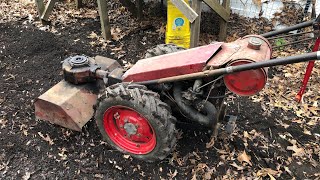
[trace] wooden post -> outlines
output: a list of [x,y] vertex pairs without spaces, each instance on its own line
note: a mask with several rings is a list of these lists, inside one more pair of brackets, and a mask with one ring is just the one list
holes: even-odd
[[196,47],[198,46],[200,30],[201,12],[201,5],[202,1],[200,0],[193,0],[192,3],[192,8],[198,15],[198,16],[191,25],[191,31],[190,44],[190,48]]
[[[229,11],[230,4],[230,0],[223,0],[223,3],[226,3],[226,7],[228,7],[228,9],[224,7],[224,6],[219,3],[219,1],[215,0],[203,0],[203,2],[204,2],[214,11],[222,18],[226,21],[228,21],[230,14],[230,9]],[[226,2],[227,1],[229,2]]]
[[107,11],[107,4],[106,0],[97,0],[99,12],[100,18],[101,27],[102,35],[105,40],[110,40],[111,38],[111,28],[109,23],[109,19]]
[[[227,21],[229,21],[221,18],[220,18],[219,22],[220,20],[219,27],[220,25],[219,36],[219,41],[225,41],[227,36]],[[230,0],[223,0],[222,6],[228,11],[226,12],[230,12]]]
[[76,8],[79,9],[83,7],[83,5],[82,0],[75,0],[76,4]]
[[184,0],[171,0],[172,3],[184,14],[189,21],[191,23],[195,22],[194,21],[198,16],[198,15],[193,8],[188,5]]
[[48,21],[49,16],[51,12],[53,9],[54,5],[56,1],[57,0],[49,0],[47,3],[43,12],[41,15],[41,20]]
[[41,16],[43,12],[45,7],[44,8],[44,4],[43,0],[35,0],[36,6],[37,6],[37,10],[39,15],[39,19],[41,19]]
[[137,4],[136,2],[137,12],[137,17],[138,19],[142,19],[143,17],[143,0],[136,0]]

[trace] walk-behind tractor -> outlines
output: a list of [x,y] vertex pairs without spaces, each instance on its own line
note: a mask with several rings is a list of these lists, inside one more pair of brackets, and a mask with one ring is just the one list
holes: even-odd
[[191,122],[206,126],[216,134],[220,120],[228,120],[231,116],[225,116],[226,106],[225,98],[230,92],[243,96],[251,96],[263,89],[267,81],[268,67],[303,62],[320,59],[320,51],[294,56],[275,59],[271,59],[271,46],[266,38],[283,33],[313,25],[315,38],[319,36],[318,20],[313,20],[281,30],[271,32],[261,35],[249,35],[230,43],[216,42],[203,46],[186,50],[172,45],[161,45],[148,51],[145,59],[140,60],[129,70],[125,71],[116,60],[98,56],[94,58],[83,56],[75,56],[65,59],[62,64],[64,79],[39,97],[35,102],[35,112],[36,118],[49,121],[67,128],[78,131],[91,119],[94,118],[103,138],[112,146],[120,151],[131,155],[136,158],[148,161],[163,160],[173,149],[176,143],[176,132],[175,125],[177,120],[174,116],[178,115]]

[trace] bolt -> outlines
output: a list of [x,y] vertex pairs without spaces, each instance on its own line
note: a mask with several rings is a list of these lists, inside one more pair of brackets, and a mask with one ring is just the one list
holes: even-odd
[[118,112],[116,112],[115,114],[114,112],[114,116],[113,114],[114,119],[119,120],[120,118],[120,116]]

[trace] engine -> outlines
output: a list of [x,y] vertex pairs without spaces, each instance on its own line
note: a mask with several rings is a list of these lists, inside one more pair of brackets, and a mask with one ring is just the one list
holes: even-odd
[[[234,66],[263,61],[269,60],[271,57],[271,47],[269,43],[266,39],[261,36],[255,35],[249,35],[230,43],[225,43],[221,46],[221,50],[209,61],[207,65],[211,68],[220,68],[222,63],[226,67],[230,66]],[[253,95],[262,90],[265,85],[267,81],[267,76],[268,68],[261,68],[259,69],[251,70],[228,74],[224,76],[224,82],[227,88],[232,92],[239,95],[244,96],[248,96]]]

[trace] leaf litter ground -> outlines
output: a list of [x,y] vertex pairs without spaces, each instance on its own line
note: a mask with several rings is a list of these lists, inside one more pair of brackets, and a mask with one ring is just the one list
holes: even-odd
[[[0,177],[7,179],[42,179],[71,178],[88,179],[92,178],[129,179],[147,178],[172,179],[274,179],[319,179],[319,159],[320,155],[319,138],[320,70],[317,64],[301,105],[293,101],[295,94],[298,90],[306,64],[298,64],[272,68],[268,71],[270,78],[266,88],[258,95],[248,98],[230,96],[229,114],[237,115],[239,119],[234,133],[230,136],[224,129],[225,122],[221,128],[219,137],[215,142],[210,144],[211,138],[207,129],[186,124],[178,124],[179,138],[176,149],[170,157],[158,163],[145,163],[111,149],[101,138],[93,121],[89,122],[81,133],[75,132],[44,122],[34,120],[33,105],[34,99],[62,79],[60,65],[60,61],[69,56],[77,54],[85,54],[89,56],[102,55],[119,60],[122,65],[129,67],[142,57],[146,50],[164,41],[165,20],[161,15],[161,10],[158,5],[150,4],[145,12],[152,12],[141,22],[136,21],[117,1],[108,3],[113,35],[113,41],[104,41],[99,34],[99,18],[94,4],[87,4],[89,7],[78,10],[73,9],[70,4],[57,4],[51,18],[52,24],[45,27],[35,20],[36,14],[34,5],[24,1],[18,2],[0,1],[2,19],[0,23],[0,136],[1,140],[0,159]],[[246,19],[233,14],[228,29],[228,42],[250,33],[262,33],[271,29],[271,23],[263,19]],[[214,14],[204,13],[202,20],[206,26],[202,26],[201,43],[206,44],[216,39],[216,31],[211,31],[218,20]],[[298,47],[294,49],[289,47],[274,52],[274,56],[285,56],[302,53],[309,49],[307,44],[306,48]]]

